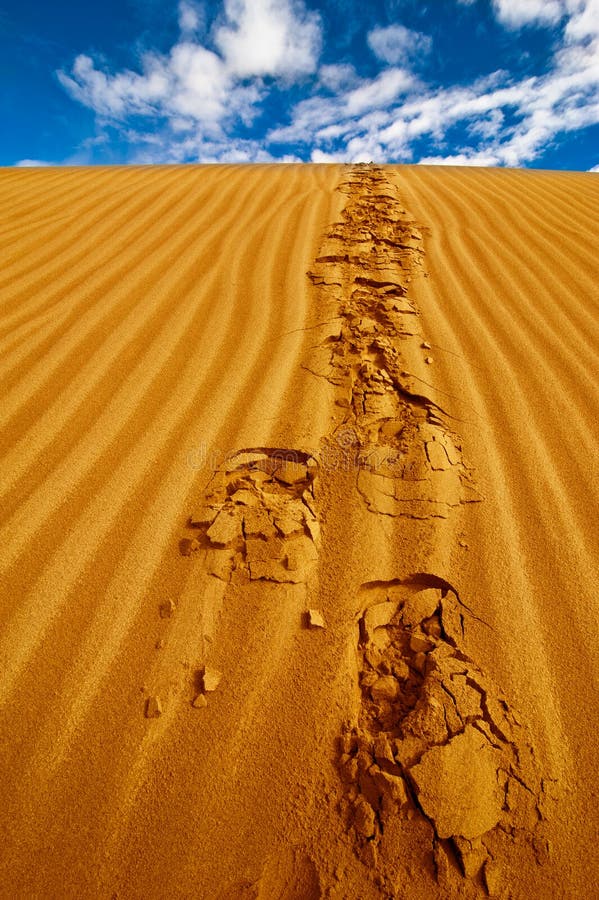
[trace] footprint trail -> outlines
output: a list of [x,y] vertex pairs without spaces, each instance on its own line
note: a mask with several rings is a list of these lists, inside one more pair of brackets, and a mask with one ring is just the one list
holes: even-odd
[[[468,625],[478,618],[444,577],[443,566],[456,535],[455,516],[463,504],[481,500],[452,417],[426,393],[412,371],[434,364],[409,287],[425,274],[422,230],[402,207],[397,190],[379,166],[351,166],[338,190],[348,196],[339,221],[331,226],[309,274],[323,325],[303,367],[330,383],[335,411],[330,431],[322,437],[319,449],[254,448],[238,450],[216,468],[179,546],[184,555],[200,554],[207,573],[232,586],[259,581],[304,586],[306,607],[325,610],[325,619],[341,617],[347,625],[338,638],[353,661],[349,675],[354,704],[339,734],[335,753],[335,808],[351,851],[364,864],[351,890],[371,890],[378,896],[398,896],[416,866],[443,892],[461,896],[500,895],[510,867],[544,865],[550,850],[543,830],[553,782],[543,778],[529,732],[469,648]],[[303,843],[326,883],[327,855],[305,833]],[[340,534],[350,563],[340,580],[325,560],[337,557]]]

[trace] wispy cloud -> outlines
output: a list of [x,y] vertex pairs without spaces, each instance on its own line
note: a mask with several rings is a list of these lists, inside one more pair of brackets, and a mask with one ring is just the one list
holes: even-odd
[[493,4],[498,20],[509,27],[518,28],[525,26],[536,25],[543,26],[559,22],[566,12],[566,5],[564,0],[493,0]]
[[205,20],[205,9],[203,5],[192,0],[180,0],[178,8],[178,19],[180,31],[183,37],[189,39],[194,37],[204,28]]
[[35,159],[30,159],[26,158],[18,161],[14,164],[17,167],[29,168],[38,167],[47,167],[53,165],[51,162]]
[[367,34],[367,41],[371,49],[378,58],[385,63],[395,65],[401,63],[405,64],[421,56],[427,56],[432,48],[432,40],[430,36],[409,29],[401,25],[396,24],[386,27],[375,28]]

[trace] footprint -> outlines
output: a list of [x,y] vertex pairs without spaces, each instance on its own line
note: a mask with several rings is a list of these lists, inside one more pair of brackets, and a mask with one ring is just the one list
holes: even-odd
[[460,648],[466,611],[454,589],[440,578],[421,575],[410,579],[362,586],[367,601],[360,622],[358,651],[361,705],[357,723],[345,730],[340,740],[339,770],[346,787],[348,820],[353,828],[359,853],[371,861],[397,853],[393,840],[398,821],[427,824],[439,868],[458,862],[463,874],[476,879],[485,878],[485,867],[497,867],[497,859],[507,840],[536,847],[537,856],[544,854],[541,808],[543,787],[529,737],[503,697],[475,663]]
[[205,548],[209,573],[228,582],[233,575],[253,581],[261,580],[282,583],[301,583],[306,581],[317,558],[320,535],[314,502],[314,482],[318,468],[315,458],[306,452],[276,448],[259,448],[239,451],[228,458],[214,473],[206,489],[202,502],[190,516],[188,525],[194,536],[182,539],[181,550],[185,556]]

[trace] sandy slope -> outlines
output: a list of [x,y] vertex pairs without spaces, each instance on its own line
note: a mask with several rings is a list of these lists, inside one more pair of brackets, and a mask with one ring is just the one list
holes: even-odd
[[[596,475],[597,271],[593,270],[599,179],[587,175],[411,168],[388,169],[376,178],[340,167],[237,167],[0,171],[0,309],[1,603],[0,664],[3,897],[362,897],[444,895],[583,896],[599,877],[594,739],[597,719]],[[394,598],[406,628],[406,601],[438,590],[429,628],[488,699],[504,696],[511,735],[472,752],[473,720],[484,729],[488,711],[473,715],[451,740],[429,722],[421,769],[404,760],[408,798],[393,809],[388,791],[353,773],[365,743],[393,736],[401,696],[384,712],[372,701],[363,610]],[[190,514],[211,502],[216,470],[226,514],[237,514],[231,484],[240,477],[261,511],[273,484],[282,516],[302,509],[306,532],[283,540],[286,552],[296,540],[300,564],[278,563],[265,581],[246,525],[222,552],[204,530],[185,527]],[[410,475],[395,478],[395,500],[381,499],[375,470],[363,464],[382,448],[431,465],[423,477],[429,494],[414,494]],[[255,491],[255,461],[231,455],[247,449],[288,450],[316,466],[294,485],[275,477]],[[480,777],[457,825],[448,782],[460,783],[459,753]],[[205,710],[192,708],[205,664],[224,673]],[[404,690],[422,699],[432,680],[403,648],[411,673]],[[377,333],[397,336],[375,352],[364,312],[375,293]],[[486,770],[511,769],[501,815]],[[381,673],[403,639],[399,625],[386,626]],[[323,609],[328,628],[322,632],[301,627],[309,606]],[[398,308],[384,313],[378,279],[397,286]],[[379,242],[376,258],[361,226],[364,209]],[[521,798],[515,776],[533,751]],[[160,718],[143,716],[153,696],[163,704]],[[388,387],[370,378],[381,367],[390,373]],[[343,464],[358,440],[358,467]],[[462,609],[463,632],[445,618]],[[432,464],[440,445],[453,463]],[[198,536],[200,548],[188,556],[185,542]],[[161,618],[160,605],[173,600],[174,612]]]
[[412,213],[431,228],[427,257],[430,277],[419,298],[426,332],[434,337],[434,356],[444,390],[453,398],[453,411],[465,420],[459,426],[486,498],[483,504],[468,507],[464,525],[470,547],[468,553],[457,553],[452,567],[457,583],[496,630],[485,650],[490,664],[535,731],[559,783],[559,804],[555,811],[553,848],[563,882],[555,887],[559,896],[585,896],[598,873],[596,740],[599,645],[596,635],[598,543],[593,512],[599,500],[599,463],[597,435],[599,305],[597,251],[598,179],[573,173],[412,169],[401,180],[404,198]]

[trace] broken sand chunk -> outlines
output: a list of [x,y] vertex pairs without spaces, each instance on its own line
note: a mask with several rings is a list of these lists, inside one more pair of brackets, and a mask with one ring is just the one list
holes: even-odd
[[145,714],[146,718],[159,718],[162,714],[162,706],[160,698],[157,696],[152,696],[147,699],[146,704]]
[[459,449],[454,442],[449,434],[441,435],[437,434],[437,441],[443,445],[451,465],[456,465],[460,463],[461,459],[461,454]]
[[378,326],[376,322],[372,318],[368,317],[362,317],[360,321],[360,331],[365,334],[369,334],[377,331]]
[[253,469],[248,472],[248,477],[256,486],[260,487],[271,480],[270,474],[260,469]]
[[454,699],[456,706],[462,719],[466,720],[469,718],[482,718],[481,701],[481,694],[479,690],[471,686],[470,680],[466,675],[452,674],[450,682],[444,681],[444,686]]
[[291,516],[284,514],[280,516],[275,516],[275,524],[277,529],[284,538],[297,533],[303,533],[304,529],[303,523],[299,521]]
[[355,805],[354,820],[354,825],[357,832],[367,839],[371,838],[375,832],[375,826],[376,820],[374,812],[371,806],[364,797],[359,797]]
[[216,690],[222,678],[222,672],[213,668],[205,667],[202,674],[202,680],[204,692],[212,692]]
[[227,510],[222,510],[218,515],[210,527],[207,532],[207,536],[212,543],[224,546],[228,545],[235,541],[241,532],[241,522],[237,515],[231,511]]
[[257,560],[248,563],[250,576],[250,580],[255,581],[259,580],[272,581],[278,583],[296,583],[302,580],[301,575],[285,568],[282,561],[273,559]]
[[224,581],[230,581],[235,555],[235,550],[212,549],[207,552],[206,567],[208,573]]
[[306,520],[306,526],[314,543],[318,543],[320,539],[320,525],[317,519],[314,519],[308,516],[307,515]]
[[379,771],[377,779],[384,793],[388,793],[401,807],[409,803],[409,796],[405,781],[401,776],[389,773],[385,771]]
[[430,365],[431,364],[433,363],[433,358],[429,356],[425,358],[425,363]]
[[241,489],[234,492],[231,496],[231,500],[235,503],[247,506],[257,506],[260,502],[258,497],[250,491],[246,489]]
[[499,867],[496,862],[489,859],[485,862],[483,872],[485,885],[488,893],[491,898],[499,896],[502,886],[502,880]]
[[320,610],[314,609],[309,609],[307,613],[309,628],[316,628],[325,629],[327,626],[323,614]]
[[204,693],[199,693],[192,702],[192,706],[197,709],[203,708],[207,708],[207,699]]
[[436,615],[426,619],[422,623],[422,627],[425,633],[436,640],[440,639],[442,635],[442,630],[439,617]]
[[292,571],[295,568],[306,569],[314,564],[318,558],[318,552],[312,540],[307,535],[303,534],[294,538],[285,544],[288,569],[289,567]]
[[421,651],[416,653],[412,660],[412,664],[415,669],[420,672],[424,672],[426,666],[427,660],[427,654]]
[[279,538],[274,537],[267,541],[256,538],[251,538],[246,541],[246,558],[249,563],[260,562],[271,560],[282,561],[285,555],[285,543]]
[[479,837],[471,841],[464,838],[456,837],[453,842],[459,854],[464,874],[469,878],[476,878],[488,857],[487,850]]
[[385,675],[376,680],[369,690],[374,701],[393,701],[398,697],[400,690],[398,681],[392,675]]
[[434,648],[434,641],[424,634],[414,633],[410,639],[410,648],[413,652],[418,653],[422,652],[425,653]]
[[302,494],[302,500],[305,505],[316,519],[316,511],[314,503],[314,499],[310,491],[311,490],[305,490]]
[[180,548],[182,555],[189,556],[193,553],[200,549],[200,543],[195,539],[185,538],[180,541]]
[[[262,461],[265,457],[264,453],[260,452],[243,451],[233,455],[227,460],[224,467],[225,473],[230,473],[243,468],[248,467]],[[222,473],[218,474],[222,477]]]
[[243,529],[246,536],[259,536],[267,538],[274,534],[275,529],[267,511],[261,508],[250,508],[244,511],[243,518]]
[[421,344],[421,348],[424,349],[431,349],[431,344],[427,341],[423,341]]
[[395,760],[389,740],[386,734],[382,733],[376,737],[374,744],[374,753],[375,757],[379,763],[388,762],[393,765],[395,764]]
[[274,460],[279,463],[273,471],[274,476],[278,481],[288,485],[295,485],[307,480],[308,474],[306,465],[291,461],[283,460]]
[[189,520],[190,525],[194,527],[205,527],[210,525],[216,517],[219,511],[219,507],[203,507],[195,511],[190,515]]
[[424,754],[419,763],[410,769],[410,776],[416,788],[419,802],[425,814],[433,823],[439,838],[443,839],[458,836],[470,839],[480,836],[494,827],[501,816],[502,798],[497,779],[497,771],[501,763],[500,754],[492,748],[479,730],[468,724],[464,731],[453,738],[446,744],[432,748]]
[[460,614],[459,608],[451,594],[447,594],[441,601],[441,620],[444,634],[456,647],[463,636],[463,618]]
[[405,602],[402,611],[402,618],[404,623],[409,626],[414,627],[418,625],[425,619],[432,617],[436,612],[440,602],[440,593],[437,589],[429,588],[417,592],[411,595]]
[[436,471],[443,471],[450,468],[450,463],[445,449],[442,444],[436,441],[429,441],[425,444],[427,457],[432,469]]
[[162,618],[171,618],[176,610],[176,605],[172,599],[169,599],[160,604],[159,609],[161,619]]
[[374,641],[375,629],[388,625],[391,621],[397,610],[398,606],[397,602],[386,601],[375,605],[367,609],[364,614],[363,618],[365,637],[368,642]]

